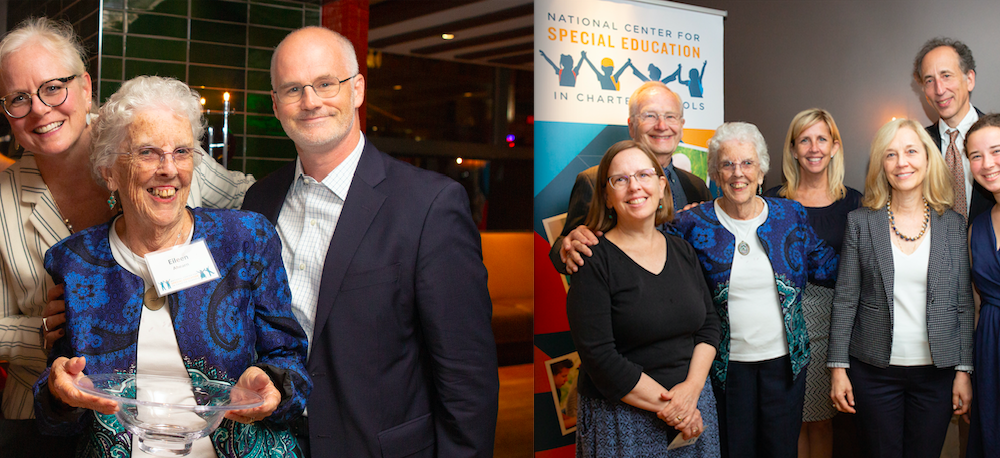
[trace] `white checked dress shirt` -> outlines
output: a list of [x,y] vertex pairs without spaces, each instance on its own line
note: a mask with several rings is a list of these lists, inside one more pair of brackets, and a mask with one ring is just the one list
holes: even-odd
[[[0,174],[0,257],[0,360],[10,360],[9,375],[3,394],[2,410],[6,420],[24,420],[34,418],[32,387],[46,366],[47,357],[40,341],[41,314],[46,303],[46,292],[54,284],[43,266],[44,254],[53,245],[70,234],[38,169],[33,153],[27,151],[20,159]],[[253,177],[239,172],[229,171],[207,156],[195,170],[187,204],[192,207],[239,208],[246,192],[254,182]],[[80,170],[81,176],[88,176],[90,170]]]
[[320,181],[304,174],[300,160],[296,159],[295,179],[286,196],[278,218],[277,231],[282,243],[282,257],[288,277],[292,298],[292,312],[307,335],[311,354],[318,296],[326,256],[366,141],[362,134],[358,143],[345,160]]

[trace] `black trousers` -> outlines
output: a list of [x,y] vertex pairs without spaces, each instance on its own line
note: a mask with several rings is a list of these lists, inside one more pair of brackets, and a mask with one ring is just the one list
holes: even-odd
[[871,458],[922,458],[936,458],[940,456],[952,414],[952,388],[955,377],[955,368],[942,369],[932,366],[891,366],[879,368],[851,358],[848,372],[855,398],[856,424],[863,448]]
[[730,458],[796,458],[798,437],[801,428],[806,376],[805,367],[793,381],[790,356],[758,362],[738,362],[730,361],[728,365],[725,390],[715,390],[718,407],[722,456]]

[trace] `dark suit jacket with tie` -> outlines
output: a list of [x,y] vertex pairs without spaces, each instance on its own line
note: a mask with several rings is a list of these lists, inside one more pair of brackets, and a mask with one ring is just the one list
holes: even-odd
[[[315,386],[307,405],[311,454],[315,457],[492,457],[499,389],[495,344],[490,325],[492,309],[478,231],[471,218],[467,194],[461,185],[439,174],[420,169],[387,156],[369,142],[365,145],[326,256],[318,299],[315,327],[307,367]],[[243,208],[262,213],[275,225],[294,176],[294,162],[257,182],[247,193]]]
[[[968,222],[971,223],[979,214],[992,208],[995,203],[995,200],[992,194],[984,188],[977,182],[973,181],[971,200],[969,206]],[[936,122],[925,128],[927,132],[935,141],[939,149],[943,154],[943,140],[940,132],[939,123]],[[974,108],[981,118],[985,114],[977,108]]]
[[[828,363],[849,364],[849,355],[872,366],[883,368],[889,365],[892,341],[894,308],[893,297],[894,271],[889,219],[885,209],[873,210],[863,207],[849,213],[842,251],[832,313],[828,357]],[[937,367],[972,366],[974,311],[969,271],[970,267],[965,222],[961,215],[949,209],[941,216],[932,210],[930,220],[930,241],[924,239],[922,243],[931,242],[927,278],[927,332],[933,364]]]
[[[559,253],[562,241],[573,229],[584,224],[589,211],[589,207],[594,194],[599,165],[593,166],[578,174],[571,194],[565,222],[561,234],[555,241],[550,250],[550,260],[558,272],[566,274],[565,265],[561,260]],[[711,200],[711,195],[703,179],[693,174],[684,170],[674,167],[681,186],[690,203]]]

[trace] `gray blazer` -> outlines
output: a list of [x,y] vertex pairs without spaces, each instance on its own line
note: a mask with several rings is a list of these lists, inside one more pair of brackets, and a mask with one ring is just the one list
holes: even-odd
[[[884,209],[874,210],[863,207],[849,213],[839,268],[839,274],[832,311],[828,361],[831,366],[847,367],[850,355],[865,363],[882,368],[889,365],[892,340],[894,268],[888,215]],[[970,265],[965,221],[962,216],[949,209],[942,216],[931,210],[930,227],[930,250],[927,280],[927,327],[931,356],[936,367],[972,366],[974,310],[970,279]]]

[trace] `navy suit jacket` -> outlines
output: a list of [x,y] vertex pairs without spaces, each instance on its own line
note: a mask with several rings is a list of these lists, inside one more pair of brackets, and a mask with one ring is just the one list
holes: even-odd
[[[482,261],[480,236],[472,220],[465,188],[448,178],[393,159],[366,142],[326,257],[307,369],[315,384],[307,406],[312,457],[492,457],[499,387],[495,344],[490,326],[492,306],[487,287],[487,273]],[[294,162],[257,182],[247,193],[243,208],[262,213],[275,224],[294,177]]]
[[[969,224],[980,214],[991,209],[996,202],[992,194],[984,188],[977,182],[973,180],[972,195],[970,202],[967,221]],[[935,122],[925,128],[927,132],[936,143],[940,151],[944,153],[942,148],[943,140],[941,136],[938,122]],[[985,114],[977,108],[973,107],[981,118]]]

